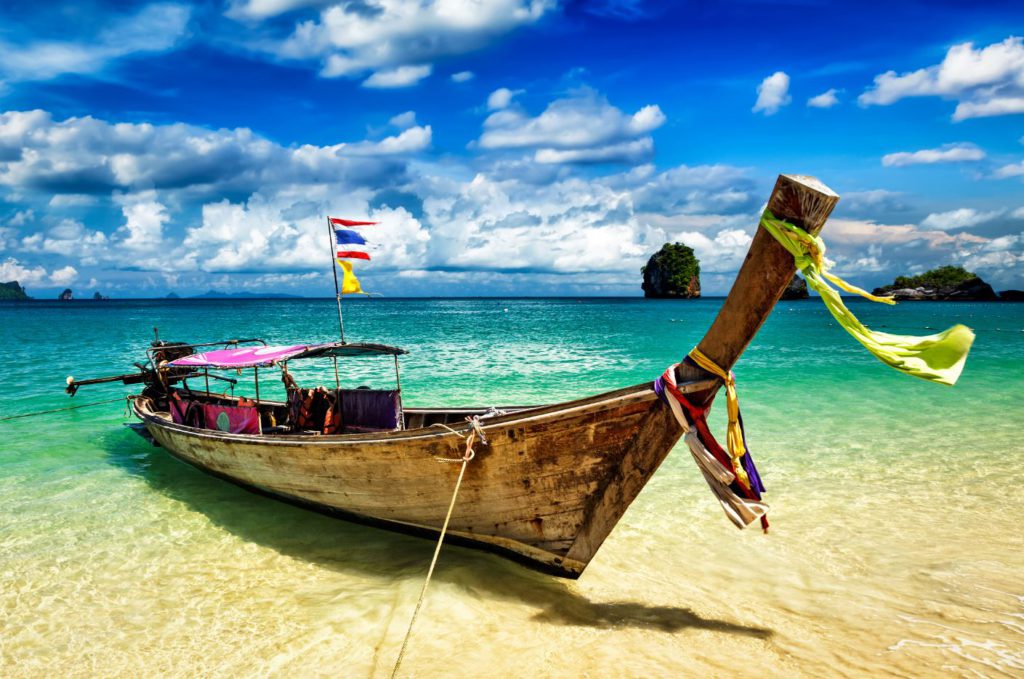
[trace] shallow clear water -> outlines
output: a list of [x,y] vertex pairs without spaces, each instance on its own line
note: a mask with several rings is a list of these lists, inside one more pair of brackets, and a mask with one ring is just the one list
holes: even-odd
[[[493,555],[446,546],[402,670],[415,676],[712,676],[1024,675],[1024,451],[1024,305],[936,303],[890,307],[852,302],[866,324],[894,332],[933,332],[961,320],[979,333],[964,376],[952,389],[901,376],[871,358],[813,301],[781,303],[737,368],[747,432],[769,491],[773,532],[737,531],[723,516],[685,450],[670,455],[577,583],[540,575]],[[181,464],[126,429],[120,404],[0,423],[0,676],[161,675],[388,676],[434,547],[430,542],[333,520],[248,493]],[[406,346],[402,381],[407,405],[480,405],[551,402],[650,380],[689,349],[707,328],[721,301],[511,300],[376,300],[345,303],[348,338]],[[71,303],[0,305],[0,416],[114,397],[129,390],[121,385],[85,388],[70,403],[62,391],[64,378],[112,374],[138,360],[156,325],[162,338],[193,341],[258,335],[272,342],[331,340],[336,327],[332,300]],[[388,365],[354,367],[351,383],[388,384]],[[260,393],[279,388],[267,374]],[[299,382],[316,379],[304,368]]]

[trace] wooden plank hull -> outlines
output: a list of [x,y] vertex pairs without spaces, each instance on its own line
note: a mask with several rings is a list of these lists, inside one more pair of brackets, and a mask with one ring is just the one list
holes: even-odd
[[[558,405],[526,409],[484,420],[488,443],[477,442],[475,459],[469,464],[450,526],[452,536],[463,543],[506,552],[538,568],[569,577],[579,577],[615,525],[682,434],[670,411],[646,384]],[[178,458],[225,479],[303,505],[404,531],[436,534],[443,524],[459,465],[438,463],[439,458],[461,458],[464,440],[455,433],[423,424],[453,421],[456,411],[408,409],[408,429],[376,434],[333,436],[269,435],[235,435],[173,424],[168,413],[154,412],[149,397],[135,398],[134,410],[154,439]],[[730,371],[779,298],[795,272],[794,258],[763,229],[758,229],[735,284],[698,349],[724,371]],[[780,175],[767,205],[773,214],[815,234],[821,229],[839,197],[813,176]],[[686,357],[676,367],[677,384],[699,407],[708,407],[722,383]]]
[[[475,444],[476,457],[469,463],[448,532],[460,543],[502,552],[541,570],[573,579],[581,574],[620,517],[680,437],[679,426],[647,384],[576,401],[526,410],[482,421],[488,444]],[[154,439],[176,457],[212,474],[297,504],[406,532],[436,535],[443,523],[460,465],[438,462],[439,458],[461,458],[464,440],[446,429],[434,427],[374,434],[335,436],[264,436],[236,435],[173,424],[167,413],[153,412],[149,399],[137,397],[133,408]]]

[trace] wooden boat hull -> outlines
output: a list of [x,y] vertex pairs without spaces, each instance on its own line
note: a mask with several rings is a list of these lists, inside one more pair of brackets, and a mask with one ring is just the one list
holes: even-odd
[[[475,443],[476,457],[469,463],[448,532],[458,543],[503,552],[537,569],[565,577],[578,578],[621,516],[678,440],[682,432],[666,407],[647,384],[567,403],[524,410],[482,421],[488,444]],[[259,436],[230,434],[171,423],[169,414],[152,411],[149,398],[136,397],[133,408],[155,441],[179,459],[219,477],[293,503],[404,532],[436,536],[442,526],[460,465],[438,462],[462,457],[464,439],[443,428],[431,427],[374,434],[334,436],[286,435]],[[466,424],[454,428],[467,431]]]

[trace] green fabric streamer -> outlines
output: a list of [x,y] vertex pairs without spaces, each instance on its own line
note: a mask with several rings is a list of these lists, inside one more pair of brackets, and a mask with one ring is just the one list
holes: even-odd
[[797,267],[803,275],[808,285],[820,295],[825,305],[843,328],[882,362],[897,370],[922,379],[952,386],[958,380],[975,337],[973,331],[960,323],[940,333],[927,336],[896,335],[871,330],[862,324],[845,305],[839,292],[829,284],[829,280],[842,289],[877,302],[896,304],[891,298],[877,297],[844,281],[827,270],[833,264],[824,257],[825,245],[821,239],[785,221],[777,219],[770,211],[764,211],[760,224],[793,255]]

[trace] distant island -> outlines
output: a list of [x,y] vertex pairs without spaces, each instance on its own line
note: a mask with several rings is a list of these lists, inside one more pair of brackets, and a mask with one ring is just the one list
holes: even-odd
[[[242,292],[228,293],[214,290],[210,290],[205,293],[198,295],[190,296],[189,299],[236,299],[240,298],[259,299],[301,299],[301,296],[281,293],[262,293]],[[171,298],[169,294],[167,298]],[[174,298],[178,298],[176,294]]]
[[73,292],[70,288],[66,288],[66,289],[62,291],[58,297],[58,300],[63,301],[71,301],[74,299]]
[[790,300],[809,299],[809,294],[807,284],[803,278],[795,274],[786,289],[783,293],[781,299],[784,300]]
[[643,281],[641,286],[645,297],[683,299],[699,298],[701,294],[700,281],[700,264],[692,248],[680,243],[666,243],[658,252],[651,256],[646,265],[640,269]]
[[18,301],[31,299],[27,294],[25,290],[18,281],[8,281],[10,282],[0,283],[0,300],[5,301]]
[[974,273],[959,266],[946,265],[935,268],[915,276],[900,276],[895,279],[893,284],[874,289],[873,294],[877,296],[890,296],[897,300],[918,301],[938,301],[949,300],[972,301],[990,301],[999,299],[993,288]]

